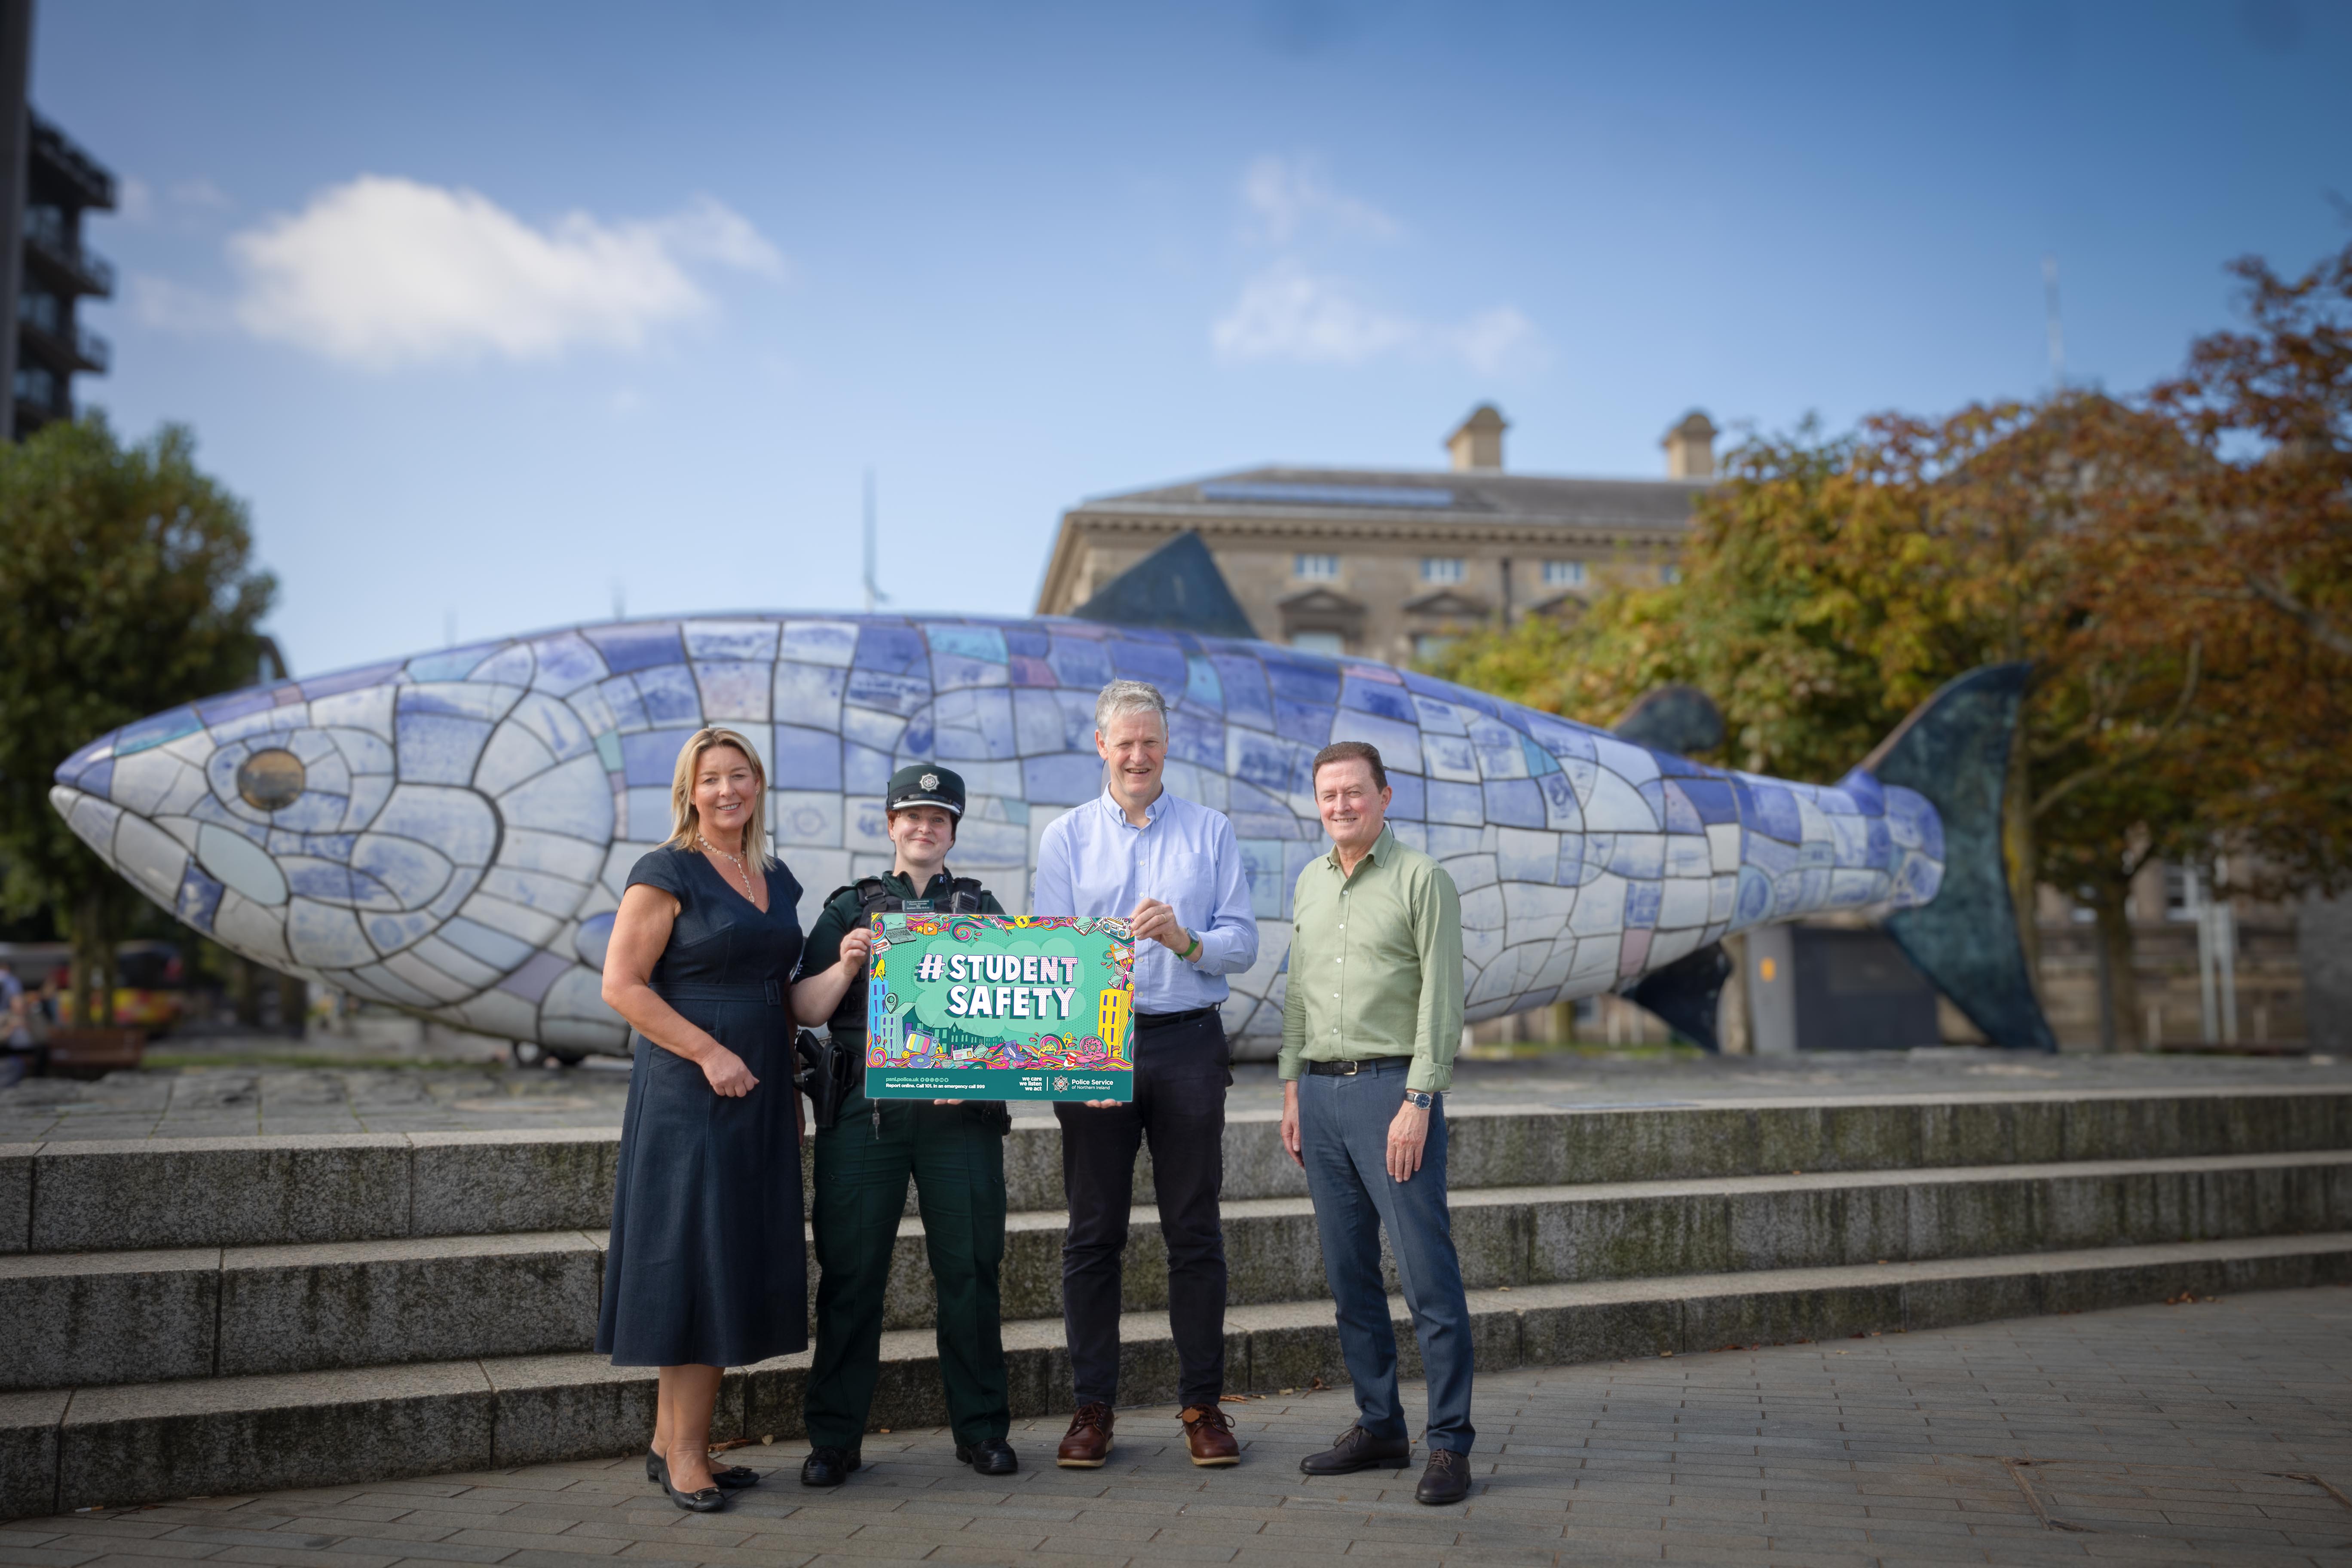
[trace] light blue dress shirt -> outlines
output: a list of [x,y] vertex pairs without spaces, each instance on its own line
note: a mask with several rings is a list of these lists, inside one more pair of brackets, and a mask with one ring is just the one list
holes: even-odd
[[1031,906],[1034,915],[1127,918],[1145,897],[1170,904],[1181,923],[1199,938],[1201,949],[1187,962],[1156,942],[1138,942],[1133,974],[1133,1006],[1139,1013],[1169,1014],[1222,1005],[1231,990],[1223,976],[1247,970],[1256,960],[1258,938],[1247,879],[1232,825],[1223,814],[1162,789],[1141,829],[1132,826],[1108,792],[1051,822],[1041,837]]

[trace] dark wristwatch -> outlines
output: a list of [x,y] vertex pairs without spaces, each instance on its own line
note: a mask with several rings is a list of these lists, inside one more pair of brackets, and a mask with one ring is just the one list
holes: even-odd
[[1416,1091],[1408,1089],[1402,1094],[1403,1103],[1427,1110],[1433,1107],[1435,1096],[1430,1091]]

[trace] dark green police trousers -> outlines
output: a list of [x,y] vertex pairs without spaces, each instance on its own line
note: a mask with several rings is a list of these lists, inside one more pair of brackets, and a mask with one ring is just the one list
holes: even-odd
[[856,1448],[865,1433],[877,1381],[886,1293],[908,1177],[913,1175],[937,1300],[937,1345],[950,1424],[960,1445],[1005,1437],[1009,1430],[1009,1400],[1002,1342],[999,1274],[1004,1248],[1006,1211],[1002,1112],[993,1105],[936,1106],[925,1101],[882,1101],[878,1135],[870,1100],[854,1094],[844,1104],[836,1125],[815,1134],[813,1242],[819,1270],[816,1345],[803,1404],[811,1446]]

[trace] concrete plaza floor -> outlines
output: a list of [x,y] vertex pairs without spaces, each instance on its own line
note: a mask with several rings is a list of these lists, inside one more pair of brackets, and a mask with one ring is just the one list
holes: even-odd
[[[402,1068],[336,1066],[196,1066],[115,1073],[101,1080],[29,1079],[0,1092],[0,1143],[121,1139],[617,1127],[629,1078],[625,1061],[600,1058],[571,1069],[517,1069],[495,1064]],[[1615,1057],[1556,1053],[1521,1059],[1465,1059],[1457,1065],[1452,1105],[1536,1110],[1845,1095],[1990,1094],[2242,1088],[2335,1089],[2352,1088],[2352,1058],[2061,1055],[1958,1049],[1813,1054],[1783,1058]],[[1281,1092],[1270,1063],[1237,1066],[1228,1107],[1235,1112],[1278,1110]],[[1041,1102],[1014,1102],[1015,1117],[1046,1118]]]
[[748,1447],[729,1456],[772,1473],[717,1517],[682,1514],[649,1488],[634,1458],[98,1511],[0,1526],[0,1563],[62,1568],[153,1568],[160,1559],[377,1568],[425,1563],[772,1565],[918,1560],[939,1563],[1246,1564],[1666,1562],[1817,1565],[2079,1561],[2221,1564],[2352,1563],[2352,1289],[2327,1289],[1979,1325],[1966,1329],[1496,1374],[1478,1384],[1474,1495],[1462,1506],[1430,1510],[1411,1501],[1413,1469],[1309,1482],[1295,1468],[1351,1419],[1345,1392],[1303,1392],[1229,1405],[1246,1446],[1241,1468],[1202,1471],[1185,1463],[1171,1409],[1122,1411],[1114,1461],[1101,1471],[1059,1471],[1049,1463],[1059,1421],[1015,1424],[1021,1474],[987,1480],[955,1464],[940,1430],[869,1436],[866,1468],[837,1492],[797,1486],[801,1443]]

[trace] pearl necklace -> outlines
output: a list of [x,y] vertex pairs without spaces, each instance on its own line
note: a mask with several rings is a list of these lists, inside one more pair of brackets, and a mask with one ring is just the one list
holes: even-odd
[[718,848],[698,831],[697,841],[706,852],[726,859],[736,868],[746,897],[756,904],[757,900],[743,860],[738,857]]

